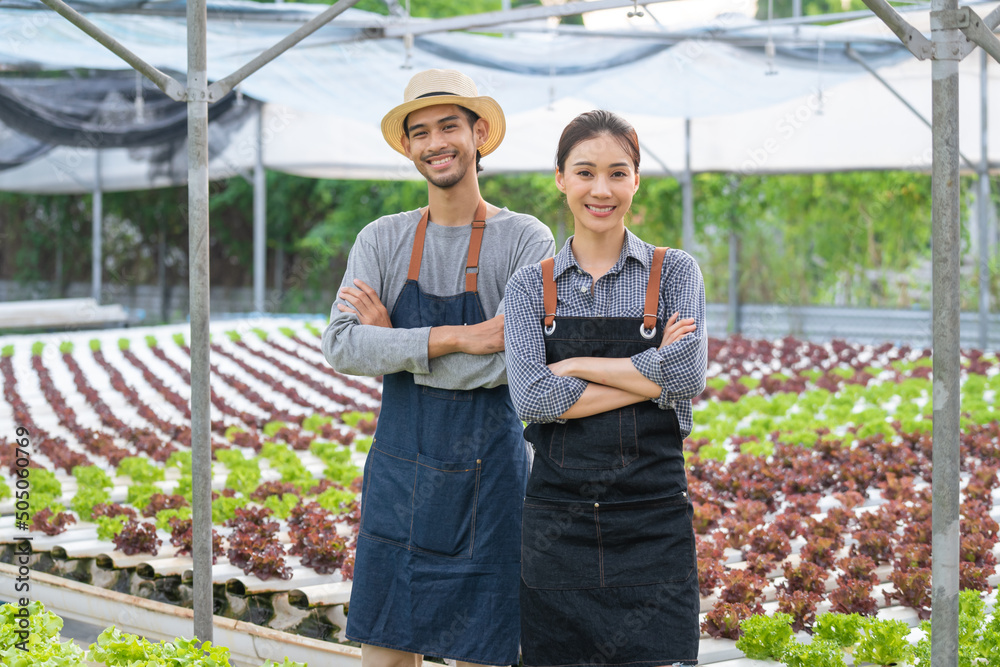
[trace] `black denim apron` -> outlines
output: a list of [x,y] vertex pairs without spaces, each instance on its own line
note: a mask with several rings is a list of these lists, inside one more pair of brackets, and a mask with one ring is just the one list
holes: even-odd
[[[699,640],[699,595],[691,503],[688,498],[679,424],[674,410],[662,410],[651,400],[564,423],[530,424],[524,435],[536,450],[523,510],[521,585],[520,590],[523,664],[527,667],[587,665],[617,665],[639,667],[697,663]],[[654,307],[647,298],[644,318],[547,317],[544,323],[547,364],[578,356],[629,357],[660,344],[663,323],[655,320],[663,253],[657,252],[649,285]],[[554,281],[545,311],[555,315]],[[543,265],[543,282],[551,281],[552,269]]]

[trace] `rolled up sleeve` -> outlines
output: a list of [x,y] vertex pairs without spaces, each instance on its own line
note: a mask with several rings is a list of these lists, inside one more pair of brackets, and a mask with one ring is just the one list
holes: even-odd
[[[355,375],[374,376],[406,371],[416,374],[430,373],[428,354],[429,327],[401,329],[360,324],[358,316],[354,311],[343,312],[338,309],[338,304],[350,305],[339,297],[339,292],[331,310],[331,320],[322,337],[322,349],[329,364],[339,372]],[[366,229],[358,238],[350,253],[341,288],[354,285],[353,280],[360,279],[373,289],[380,300],[384,300],[384,281],[377,251]]]
[[639,372],[662,389],[659,397],[654,401],[663,409],[671,407],[673,402],[680,399],[690,399],[700,394],[705,388],[707,362],[707,335],[705,317],[706,306],[704,283],[699,267],[692,257],[686,253],[677,253],[675,259],[663,279],[661,291],[661,316],[664,324],[675,311],[679,319],[694,318],[696,327],[695,331],[662,348],[651,348],[631,357],[632,363]]
[[504,331],[508,381],[512,400],[519,418],[525,421],[539,423],[554,422],[579,400],[587,386],[587,382],[579,378],[555,376],[547,366],[542,328],[543,306],[540,268],[535,265],[523,268],[514,274],[507,286],[505,297],[505,322]]

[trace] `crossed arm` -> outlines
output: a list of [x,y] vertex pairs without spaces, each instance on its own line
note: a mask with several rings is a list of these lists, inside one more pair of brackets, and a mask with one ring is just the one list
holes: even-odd
[[[432,359],[458,352],[475,355],[484,355],[502,352],[504,348],[503,333],[504,315],[500,315],[478,324],[458,326],[440,326],[431,328],[428,343],[428,358]],[[349,305],[337,304],[337,308],[342,312],[357,314],[360,324],[392,328],[389,313],[373,288],[356,278],[353,282],[355,287],[343,287],[338,295]]]
[[[559,419],[574,419],[593,415],[659,397],[662,391],[661,387],[641,374],[629,358],[575,357],[547,365],[554,375],[562,377],[576,377],[588,383],[582,395],[569,409],[560,415]],[[696,328],[694,318],[679,320],[676,311],[668,320],[660,346],[662,348],[693,332]]]

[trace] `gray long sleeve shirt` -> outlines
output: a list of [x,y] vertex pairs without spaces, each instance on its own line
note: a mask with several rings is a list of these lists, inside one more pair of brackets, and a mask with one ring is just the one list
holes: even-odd
[[[505,354],[477,355],[455,353],[432,359],[427,358],[430,327],[400,329],[361,325],[356,314],[339,311],[337,303],[347,303],[338,297],[332,308],[330,323],[323,335],[323,351],[328,362],[339,372],[356,375],[375,376],[402,371],[413,372],[416,384],[458,391],[506,384]],[[486,318],[503,313],[503,295],[508,279],[520,267],[538,262],[554,254],[554,241],[550,230],[534,217],[503,209],[487,220],[479,260],[478,293]],[[373,288],[390,314],[406,282],[411,253],[421,209],[382,217],[366,226],[359,234],[350,253],[342,287],[353,286],[353,279],[359,279]],[[455,295],[465,291],[465,273],[471,226],[449,227],[428,222],[418,282],[423,292],[441,296]]]

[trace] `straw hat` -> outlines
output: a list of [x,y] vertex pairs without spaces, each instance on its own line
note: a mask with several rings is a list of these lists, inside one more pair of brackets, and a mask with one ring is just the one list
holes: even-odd
[[404,92],[404,103],[396,107],[384,116],[381,123],[382,133],[388,144],[397,151],[405,155],[402,143],[404,119],[413,111],[435,105],[455,104],[471,110],[489,123],[488,139],[479,150],[484,157],[499,146],[505,134],[505,121],[502,109],[496,101],[487,96],[480,96],[473,80],[467,76],[455,70],[431,69],[414,74]]

